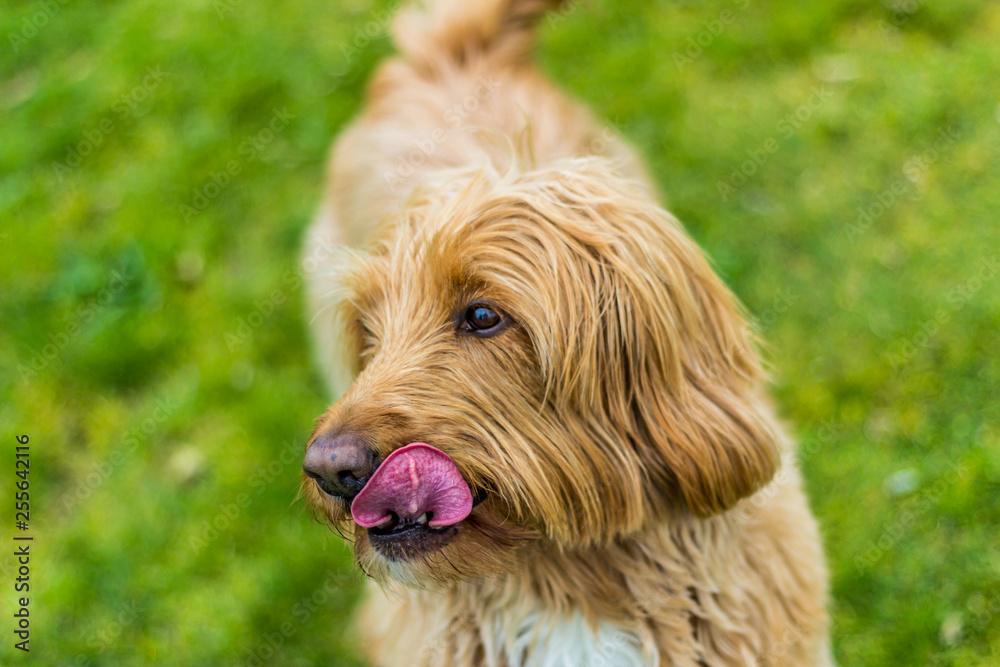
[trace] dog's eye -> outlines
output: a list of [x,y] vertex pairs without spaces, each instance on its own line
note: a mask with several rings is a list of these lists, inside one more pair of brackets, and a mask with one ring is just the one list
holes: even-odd
[[497,310],[486,304],[478,303],[470,306],[466,309],[462,326],[464,330],[469,331],[482,336],[488,336],[498,332],[502,327],[504,319]]

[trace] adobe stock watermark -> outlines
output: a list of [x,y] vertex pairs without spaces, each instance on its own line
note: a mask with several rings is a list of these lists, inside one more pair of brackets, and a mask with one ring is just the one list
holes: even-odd
[[185,223],[189,221],[199,213],[205,210],[232,182],[246,164],[258,159],[265,149],[288,127],[289,121],[297,117],[288,112],[286,108],[272,110],[271,118],[263,128],[247,137],[238,145],[237,152],[242,159],[230,159],[220,171],[211,171],[208,179],[200,186],[193,188],[190,200],[178,206]]
[[121,467],[146,439],[150,436],[177,411],[178,407],[167,394],[156,397],[151,413],[123,434],[115,450],[102,461],[95,462],[85,474],[77,475],[75,484],[68,490],[63,492],[56,504],[63,512],[67,514],[80,504],[87,500],[111,477],[115,470]]
[[794,648],[801,647],[807,638],[802,630],[794,622],[788,624],[781,636],[769,646],[765,657],[766,661],[762,664],[788,664],[787,657],[788,653]]
[[398,188],[436,153],[440,147],[449,141],[455,132],[461,129],[466,119],[474,112],[500,88],[502,82],[492,77],[485,77],[478,80],[472,92],[456,103],[443,114],[443,122],[448,125],[434,128],[412,142],[413,149],[402,156],[393,170],[383,172],[383,177],[392,192],[396,192]]
[[29,347],[30,354],[26,363],[18,359],[18,373],[22,383],[26,383],[40,374],[54,361],[58,359],[74,338],[82,331],[83,325],[93,322],[99,313],[110,305],[114,300],[136,277],[124,268],[112,270],[104,287],[93,297],[77,308],[60,329],[47,335],[43,344],[39,348]]
[[948,306],[937,309],[934,314],[919,325],[916,331],[905,337],[881,355],[891,366],[894,373],[901,371],[921,350],[929,347],[940,327],[948,323],[954,315],[964,309],[968,304],[1000,270],[997,254],[979,260],[976,272],[973,276],[948,290],[945,296]]
[[913,526],[919,517],[932,510],[948,490],[960,481],[968,478],[971,472],[965,462],[957,464],[949,463],[946,472],[928,489],[907,500],[891,522],[885,524],[881,533],[877,539],[868,541],[868,547],[864,553],[856,555],[853,560],[859,574],[862,574],[876,565],[905,535]]
[[714,18],[704,22],[702,30],[686,39],[683,51],[673,51],[673,61],[678,71],[682,71],[684,67],[691,63],[704,54],[705,50],[710,47],[717,37],[721,36],[728,26],[735,22],[737,15],[751,5],[749,0],[734,0],[735,10],[729,9],[724,9]]
[[546,13],[546,20],[550,28],[558,25],[566,21],[580,6],[582,0],[562,0],[557,6]]
[[882,37],[887,38],[892,35],[896,34],[907,24],[920,7],[921,3],[917,0],[894,0],[891,4],[890,9],[892,16],[888,21],[884,19],[880,19],[878,23],[878,27]]
[[220,21],[224,20],[228,14],[232,14],[239,7],[243,4],[243,0],[215,0],[213,3],[213,7]]
[[857,216],[854,223],[845,223],[844,229],[849,241],[852,245],[871,228],[874,223],[884,215],[909,192],[910,198],[916,200],[921,198],[920,190],[912,188],[912,184],[918,184],[923,181],[931,166],[941,158],[946,150],[956,142],[959,136],[954,128],[941,128],[932,146],[920,154],[910,157],[902,166],[903,177],[896,179],[886,188],[878,193],[857,209]]
[[[753,334],[760,334],[779,320],[781,316],[788,312],[796,302],[800,300],[800,295],[789,287],[778,288],[769,306],[763,310],[749,318],[748,325]],[[758,354],[756,337],[746,337],[732,345],[727,346],[728,353],[745,353]]]
[[16,32],[8,32],[7,37],[14,54],[18,54],[22,46],[39,34],[40,30],[47,26],[54,16],[61,10],[61,6],[69,4],[69,0],[42,0],[33,4],[34,11],[24,17],[21,22],[20,29]]
[[[955,635],[951,642],[944,637],[945,648],[932,654],[926,665],[930,667],[952,667],[955,663],[956,651],[962,646],[958,640],[964,635],[971,635],[988,629],[1000,612],[1000,593],[983,590],[969,596],[964,611],[952,612],[956,615],[951,617],[957,621],[955,628]],[[942,636],[946,632],[945,625],[948,621],[947,617],[942,628]]]
[[277,456],[266,464],[260,463],[246,481],[251,492],[240,492],[229,501],[218,504],[218,511],[212,518],[203,520],[197,529],[196,534],[190,537],[189,546],[194,554],[198,555],[201,551],[231,528],[234,524],[262,493],[291,466],[300,467],[304,448],[302,444],[286,440]]
[[609,148],[620,142],[626,126],[616,117],[614,121],[610,121],[606,123],[601,127],[601,131],[574,152],[573,157],[579,158],[597,156],[607,156]]
[[407,667],[422,667],[426,665],[433,665],[442,664],[451,657],[450,653],[454,650],[456,640],[462,635],[478,631],[478,624],[473,617],[465,616],[460,620],[454,622],[445,629],[423,644]]
[[[754,494],[746,498],[731,510],[735,526],[744,526],[751,522],[760,511],[772,502],[793,475],[792,468],[783,464],[769,483]],[[814,456],[837,437],[842,431],[842,425],[830,419],[822,420],[814,436],[807,440],[800,442],[795,449],[796,460],[801,464]]]
[[[91,127],[83,128],[82,139],[66,147],[66,157],[61,161],[52,162],[52,169],[58,181],[62,182],[67,175],[78,167],[104,143],[107,137],[117,129],[115,118],[111,115],[107,115]],[[153,92],[168,75],[159,66],[151,67],[146,68],[146,73],[141,82],[117,98],[110,108],[120,122],[126,120],[137,109],[140,104],[151,96]]]
[[[350,39],[340,43],[339,48],[343,58],[339,66],[334,69],[333,74],[334,78],[344,77],[362,52],[366,49],[377,39],[386,33],[399,10],[407,5],[406,0],[391,0],[384,9],[373,9],[369,11],[366,18],[354,25]],[[243,0],[216,0],[212,3],[219,21],[225,20],[228,15],[233,13],[243,4]]]
[[723,201],[727,201],[761,169],[767,164],[770,158],[780,150],[781,146],[776,135],[780,135],[783,139],[789,139],[811,119],[817,110],[833,97],[833,92],[827,88],[825,83],[818,86],[813,86],[807,99],[793,111],[787,114],[775,124],[775,134],[766,138],[759,147],[746,150],[747,159],[740,163],[730,174],[727,179],[717,181],[717,190]]
[[[134,599],[121,605],[114,618],[86,637],[86,645],[93,651],[95,656],[101,655],[117,643],[126,629],[137,621],[140,608]],[[77,667],[84,667],[93,663],[84,655],[71,664]]]
[[265,299],[254,300],[252,309],[248,315],[237,317],[232,328],[223,333],[223,339],[230,354],[250,341],[256,330],[262,326],[288,301],[289,293],[299,289],[307,277],[315,273],[335,252],[334,246],[318,244],[311,251],[296,267],[287,269],[282,276],[282,289],[273,290]]
[[310,594],[302,597],[291,608],[288,615],[296,621],[284,620],[275,631],[262,634],[259,642],[245,654],[243,664],[247,667],[266,667],[286,642],[298,632],[299,628],[309,622],[313,615],[326,606],[332,600],[343,600],[341,589],[346,585],[352,585],[355,581],[355,577],[347,572],[332,569],[327,571],[325,578]]
[[345,71],[357,58],[363,50],[367,48],[375,39],[386,33],[394,17],[405,4],[402,0],[392,0],[385,9],[374,9],[369,12],[369,19],[360,24],[354,25],[351,42],[343,42],[339,45],[344,59],[344,67]]
[[287,300],[286,292],[279,290],[273,290],[267,298],[253,301],[253,309],[248,315],[239,317],[236,322],[234,328],[223,334],[227,349],[231,353],[250,340],[255,330],[262,326]]
[[616,629],[610,632],[598,632],[597,639],[596,651],[587,656],[584,667],[613,667],[622,663],[623,659],[631,665],[642,652],[642,644],[636,635],[620,629]]
[[785,287],[778,290],[768,307],[752,318],[752,324],[757,328],[769,327],[778,321],[780,315],[788,312],[793,304],[800,300],[800,295],[789,287]]

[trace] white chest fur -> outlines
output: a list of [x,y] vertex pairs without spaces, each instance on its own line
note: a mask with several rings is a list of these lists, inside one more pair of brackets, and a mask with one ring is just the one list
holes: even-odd
[[641,643],[636,635],[607,622],[600,622],[595,632],[580,615],[555,619],[545,618],[540,614],[529,614],[513,627],[508,626],[500,631],[500,644],[499,649],[503,650],[511,667],[654,667],[659,664],[657,657],[644,654]]

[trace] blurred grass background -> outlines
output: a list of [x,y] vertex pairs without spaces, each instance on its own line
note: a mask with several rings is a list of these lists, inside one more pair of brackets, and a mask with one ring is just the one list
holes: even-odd
[[[32,665],[358,665],[343,627],[361,586],[341,541],[313,521],[295,496],[305,438],[328,398],[310,359],[297,267],[301,234],[319,200],[329,141],[359,107],[364,80],[390,48],[383,25],[393,6],[384,2],[130,0],[113,3],[43,1],[5,3],[0,20],[0,435],[4,442],[0,497],[12,498],[14,435],[29,433],[32,447]],[[538,60],[552,77],[640,147],[670,203],[754,314],[769,345],[778,404],[804,445],[801,457],[832,565],[835,652],[842,665],[1000,665],[1000,361],[1000,278],[996,265],[1000,231],[1000,4],[965,0],[942,3],[835,0],[798,4],[727,0],[617,3],[596,1],[566,7],[545,26]],[[12,648],[12,559],[3,547],[0,664],[18,664],[27,658]]]

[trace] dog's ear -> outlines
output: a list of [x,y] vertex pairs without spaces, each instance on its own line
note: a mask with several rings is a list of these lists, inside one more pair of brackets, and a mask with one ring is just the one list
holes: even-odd
[[630,442],[647,473],[649,486],[672,499],[682,501],[694,514],[707,515],[724,510],[770,481],[779,464],[779,447],[761,391],[763,379],[755,342],[735,298],[677,222],[653,202],[651,197],[593,164],[561,174],[534,207],[563,237],[562,249],[568,255],[553,263],[556,285],[549,333],[543,336],[553,348],[540,353],[551,401]]

